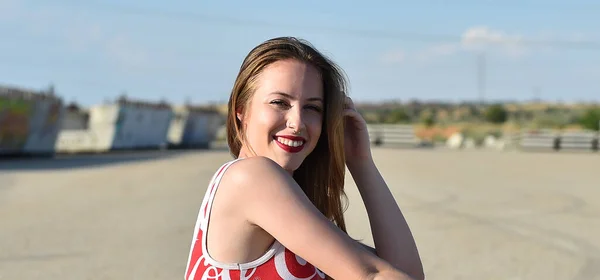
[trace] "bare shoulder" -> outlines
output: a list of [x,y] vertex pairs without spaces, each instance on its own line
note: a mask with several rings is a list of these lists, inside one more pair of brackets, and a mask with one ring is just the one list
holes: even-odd
[[279,185],[279,187],[288,186],[293,187],[295,183],[292,178],[284,169],[271,159],[264,157],[257,156],[241,160],[236,162],[229,167],[227,173],[223,178],[223,183],[227,185],[234,185],[237,192],[243,192],[247,191],[254,192],[261,192],[263,189],[268,188],[274,184]]
[[231,166],[229,172],[234,179],[241,180],[245,180],[254,178],[258,175],[265,173],[269,175],[282,175],[286,173],[277,163],[270,159],[266,157],[259,156],[255,156],[238,161]]
[[232,162],[225,170],[221,169],[218,189],[214,191],[214,199],[211,206],[209,236],[219,236],[219,238],[208,238],[208,249],[213,257],[221,261],[237,263],[250,261],[262,255],[265,247],[272,243],[273,238],[263,231],[258,229],[253,222],[249,221],[247,217],[247,212],[254,204],[266,202],[266,196],[259,194],[264,193],[259,182],[255,180],[257,174],[268,174],[264,177],[272,177],[280,171],[273,161],[265,158],[250,158]]
[[303,195],[301,188],[295,182],[291,176],[280,166],[275,162],[269,158],[256,156],[237,161],[228,168],[220,182],[220,192],[221,198],[224,203],[238,210],[244,217],[248,207],[257,204],[262,204],[268,201],[272,202],[277,197],[281,197],[281,193],[291,192],[297,195]]

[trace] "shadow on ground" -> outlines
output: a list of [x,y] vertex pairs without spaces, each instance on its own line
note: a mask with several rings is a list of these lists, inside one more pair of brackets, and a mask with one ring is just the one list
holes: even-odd
[[138,151],[114,152],[103,154],[67,155],[56,155],[52,157],[40,158],[33,157],[23,158],[14,158],[0,159],[0,171],[14,171],[57,170],[85,168],[144,161],[152,161],[166,159],[179,156],[198,151],[186,150],[163,150],[159,151]]

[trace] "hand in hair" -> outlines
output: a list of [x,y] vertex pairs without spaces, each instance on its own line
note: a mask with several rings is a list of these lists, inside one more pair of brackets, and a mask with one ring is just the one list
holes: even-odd
[[356,109],[351,97],[346,97],[344,113],[343,112],[344,120],[344,147],[346,162],[346,164],[351,165],[358,162],[367,161],[371,159],[371,155],[370,144],[366,121],[364,119]]

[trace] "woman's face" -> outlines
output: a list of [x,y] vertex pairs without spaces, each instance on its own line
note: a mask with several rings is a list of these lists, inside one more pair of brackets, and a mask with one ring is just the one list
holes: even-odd
[[244,116],[239,111],[237,116],[243,124],[247,142],[240,152],[240,157],[249,156],[248,143],[256,155],[267,157],[275,161],[286,170],[291,173],[299,167],[303,161],[314,149],[320,136],[322,126],[324,106],[322,80],[316,68],[305,63],[294,60],[283,60],[271,64],[264,69],[257,79],[253,96],[244,111]]

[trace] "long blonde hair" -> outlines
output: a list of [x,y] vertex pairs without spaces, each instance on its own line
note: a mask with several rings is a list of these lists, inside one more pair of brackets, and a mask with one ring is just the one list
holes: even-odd
[[280,37],[268,40],[260,44],[249,52],[242,64],[232,90],[228,104],[227,131],[227,139],[231,154],[237,158],[245,138],[242,125],[236,115],[237,111],[244,114],[244,110],[249,103],[255,90],[255,83],[258,76],[264,68],[270,64],[281,60],[294,59],[308,64],[318,69],[322,80],[324,92],[324,114],[321,135],[315,148],[306,158],[298,169],[294,171],[294,178],[317,209],[346,233],[346,227],[343,214],[347,205],[347,199],[344,189],[345,170],[343,118],[343,113],[347,80],[343,71],[333,62],[314,48],[311,44],[303,40],[292,37]]

